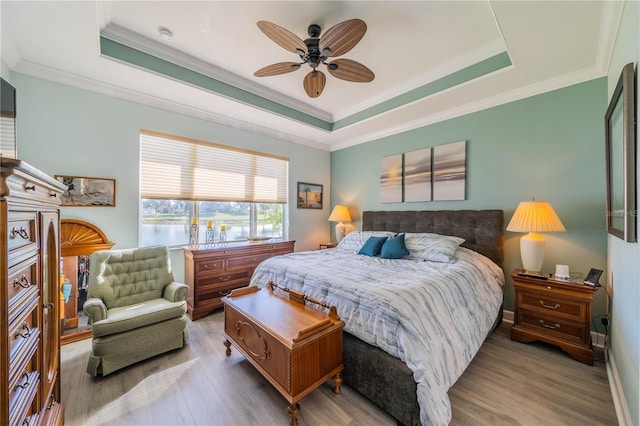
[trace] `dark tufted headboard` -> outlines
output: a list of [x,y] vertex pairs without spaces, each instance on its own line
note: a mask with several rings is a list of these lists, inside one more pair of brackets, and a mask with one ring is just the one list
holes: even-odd
[[460,237],[466,239],[462,246],[480,253],[494,261],[498,266],[502,267],[504,258],[503,247],[504,214],[502,210],[443,210],[439,211],[363,211],[362,231],[384,230],[395,232],[407,232],[411,233],[426,232]]

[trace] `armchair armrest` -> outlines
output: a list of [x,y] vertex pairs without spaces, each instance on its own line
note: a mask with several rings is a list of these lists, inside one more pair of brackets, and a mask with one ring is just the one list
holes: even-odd
[[88,316],[90,320],[90,324],[99,321],[103,320],[107,318],[107,307],[101,299],[97,298],[87,298],[83,306],[83,312]]
[[186,284],[175,282],[173,282],[165,287],[163,295],[164,298],[172,302],[176,302],[181,301],[186,299],[187,293],[189,288]]

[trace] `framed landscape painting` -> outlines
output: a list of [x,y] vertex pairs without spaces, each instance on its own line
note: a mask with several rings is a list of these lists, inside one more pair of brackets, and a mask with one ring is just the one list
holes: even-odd
[[323,185],[302,182],[298,182],[297,191],[297,208],[308,209],[323,209]]
[[61,198],[61,206],[90,207],[115,207],[116,184],[115,179],[98,178],[71,176],[56,175],[54,178],[67,187]]

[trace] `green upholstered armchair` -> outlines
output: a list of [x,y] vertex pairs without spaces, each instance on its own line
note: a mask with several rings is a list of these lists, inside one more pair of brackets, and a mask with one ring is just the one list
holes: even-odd
[[183,347],[188,339],[186,308],[187,285],[174,282],[167,246],[157,246],[134,249],[99,251],[90,256],[90,271],[88,287],[88,297],[82,309],[89,318],[93,335],[92,350],[87,367],[87,373],[96,376],[109,374],[124,367],[173,349]]

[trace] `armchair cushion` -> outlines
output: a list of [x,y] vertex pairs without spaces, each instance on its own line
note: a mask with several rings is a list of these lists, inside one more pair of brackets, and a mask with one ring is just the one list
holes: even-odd
[[186,313],[186,302],[183,300],[179,302],[171,302],[163,298],[158,298],[130,306],[108,309],[107,318],[92,324],[92,330],[94,338],[123,332],[127,331],[179,317]]

